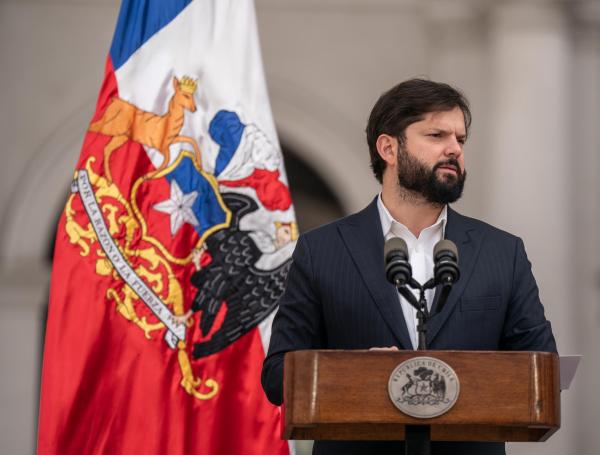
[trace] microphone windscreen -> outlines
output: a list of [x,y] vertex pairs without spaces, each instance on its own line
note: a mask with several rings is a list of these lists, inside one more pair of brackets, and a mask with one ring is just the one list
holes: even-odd
[[401,238],[395,237],[397,238],[392,238],[386,241],[384,245],[384,260],[387,261],[388,254],[393,251],[399,251],[404,254],[405,257],[408,258],[408,248],[406,242]]
[[457,263],[459,258],[458,255],[458,251],[456,245],[451,240],[443,239],[438,242],[434,247],[433,253],[434,261],[436,257],[437,258],[439,253],[444,252],[448,252],[452,253],[455,257]]

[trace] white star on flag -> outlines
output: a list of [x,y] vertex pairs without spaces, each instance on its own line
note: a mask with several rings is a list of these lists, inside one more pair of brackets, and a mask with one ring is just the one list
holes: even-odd
[[171,180],[170,198],[154,205],[154,209],[170,215],[170,222],[171,232],[173,237],[185,222],[197,227],[199,223],[192,210],[192,206],[198,195],[197,190],[187,194],[184,194],[175,180]]

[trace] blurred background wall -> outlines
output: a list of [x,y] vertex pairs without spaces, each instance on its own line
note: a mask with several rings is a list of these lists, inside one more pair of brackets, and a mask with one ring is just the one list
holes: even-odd
[[[469,177],[464,198],[457,206],[458,210],[523,236],[561,354],[584,353],[584,360],[570,390],[562,393],[562,429],[544,444],[510,444],[509,454],[600,454],[596,427],[600,417],[600,354],[600,243],[597,238],[600,216],[600,11],[599,0],[256,0],[264,63],[273,110],[302,231],[365,206],[379,190],[370,172],[364,130],[368,113],[380,93],[408,77],[423,76],[457,85],[471,98],[474,121],[465,156]],[[34,454],[41,354],[55,224],[65,201],[85,130],[93,112],[118,9],[117,0],[0,0],[0,157],[0,441],[0,454]]]

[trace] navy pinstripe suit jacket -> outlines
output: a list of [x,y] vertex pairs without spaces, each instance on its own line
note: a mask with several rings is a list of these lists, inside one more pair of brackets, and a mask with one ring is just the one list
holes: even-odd
[[[294,252],[286,290],[279,303],[279,309],[274,319],[269,350],[263,366],[262,383],[269,400],[275,404],[282,403],[283,357],[286,352],[304,349],[367,349],[373,347],[397,346],[401,349],[413,349],[395,288],[385,279],[383,253],[384,239],[375,200],[360,212],[316,229],[301,236]],[[461,275],[441,312],[432,316],[428,325],[427,342],[430,349],[557,351],[550,324],[545,318],[536,283],[521,239],[475,219],[465,217],[449,208],[445,236],[456,244],[459,252]],[[342,443],[325,441],[315,444],[315,453],[387,453],[384,445],[378,448],[372,443]],[[433,453],[504,453],[504,444],[469,451],[476,446],[471,443],[463,448],[454,447],[449,452],[433,447]],[[395,442],[394,453],[403,449]]]

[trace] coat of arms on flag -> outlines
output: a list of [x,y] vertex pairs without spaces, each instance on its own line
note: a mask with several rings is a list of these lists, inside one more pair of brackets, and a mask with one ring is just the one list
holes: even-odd
[[[298,232],[285,173],[266,95],[251,0],[202,0],[165,2],[124,0],[96,110],[87,133],[58,232],[44,363],[39,447],[40,453],[102,453],[113,450],[128,454],[143,443],[145,452],[162,452],[168,440],[171,453],[181,453],[194,446],[201,453],[288,453],[287,444],[278,438],[279,411],[267,402],[260,388],[260,369],[270,329],[269,322],[283,289]],[[92,422],[93,436],[72,437],[70,429],[83,419]],[[241,422],[239,440],[223,435],[219,425]],[[147,429],[142,436],[134,430],[139,427]],[[163,415],[171,416],[165,427]]]

